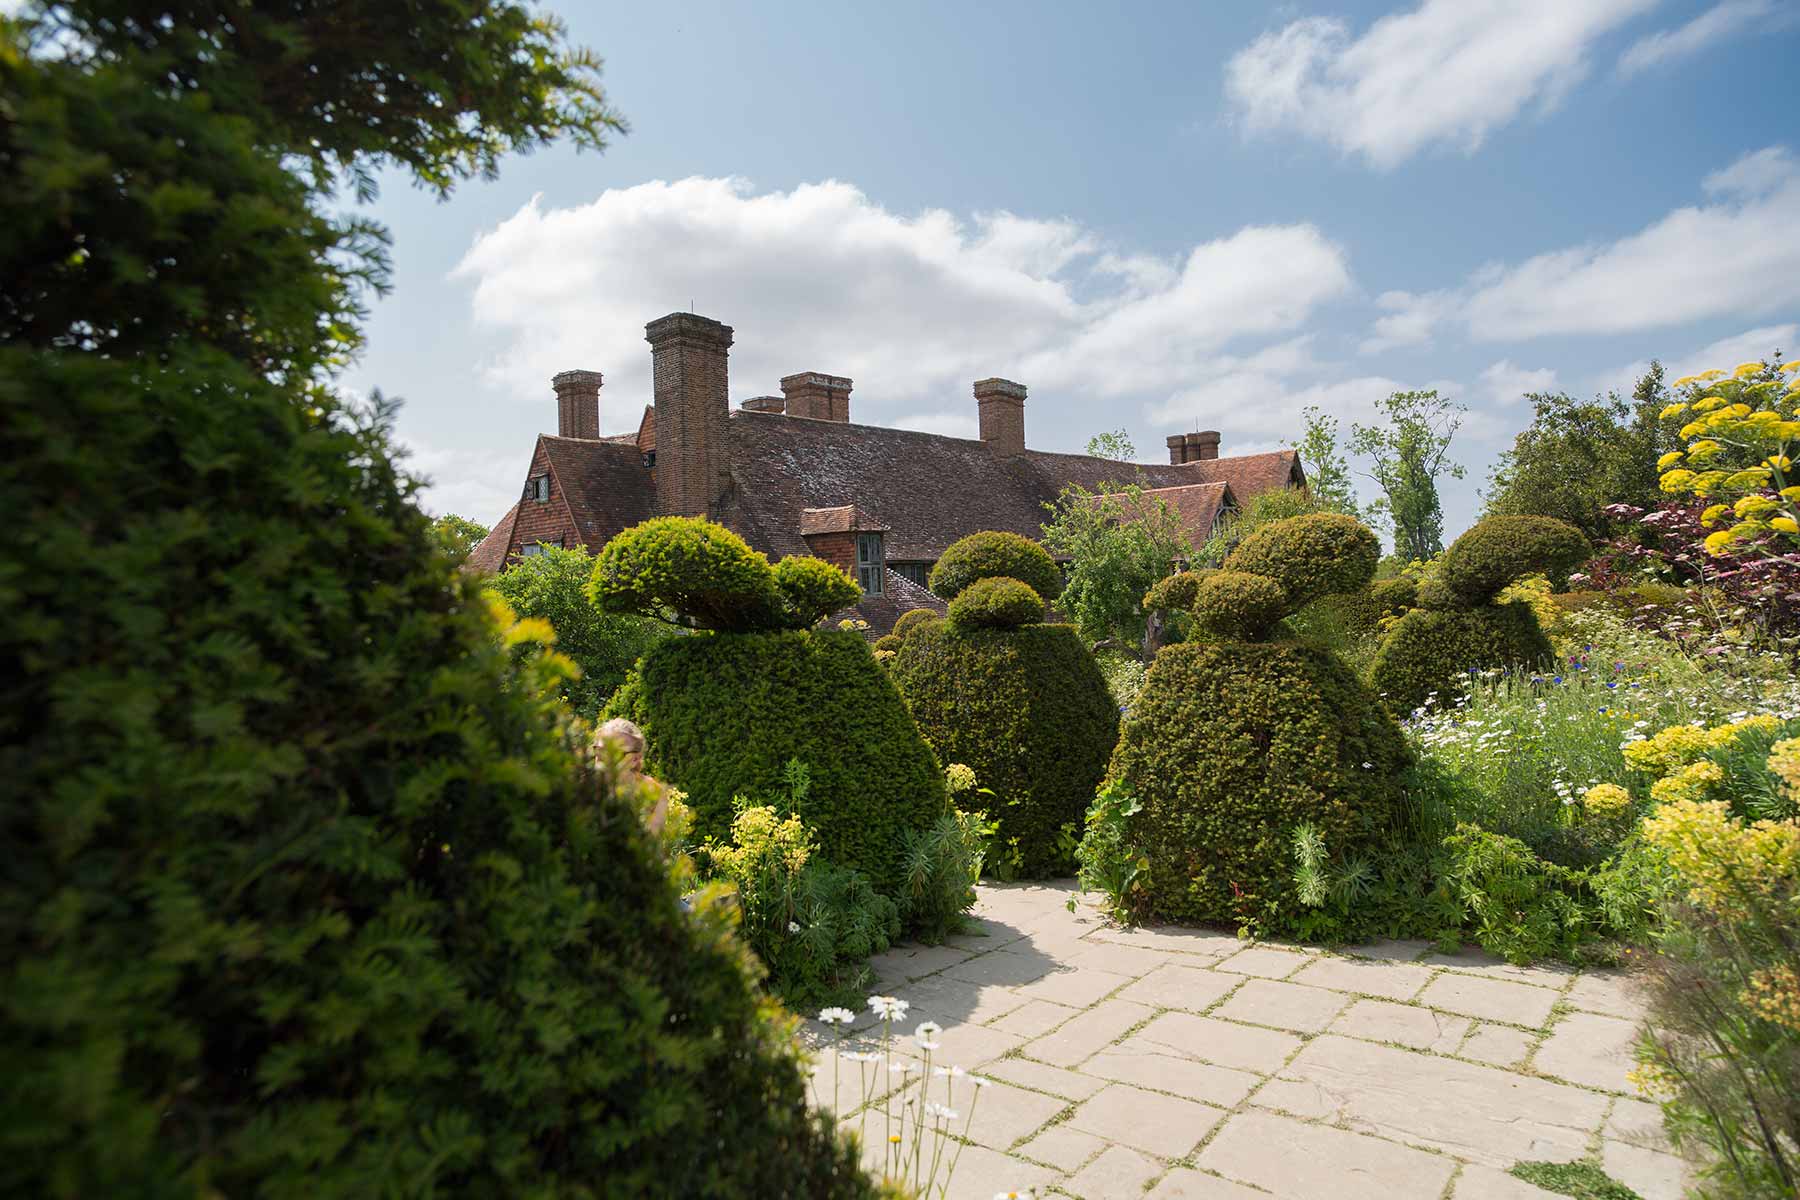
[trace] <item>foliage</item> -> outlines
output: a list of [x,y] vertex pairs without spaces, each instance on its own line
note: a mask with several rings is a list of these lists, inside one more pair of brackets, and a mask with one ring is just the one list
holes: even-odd
[[1524,515],[1486,517],[1459,537],[1444,554],[1433,580],[1434,587],[1420,590],[1425,604],[1444,607],[1455,605],[1471,607],[1492,603],[1508,585],[1529,574],[1545,574],[1554,586],[1566,587],[1570,573],[1591,555],[1591,546],[1577,528],[1552,517]]
[[[797,815],[781,816],[774,807],[741,805],[732,823],[729,843],[709,842],[700,852],[715,878],[734,886],[741,935],[767,968],[772,988],[792,1007],[844,1001],[860,993],[872,979],[865,961],[885,949],[900,933],[899,911],[894,901],[875,892],[862,874],[819,857],[813,837]],[[804,770],[788,780],[802,794],[788,797],[784,807],[797,807],[804,800]]]
[[468,554],[486,538],[490,531],[488,527],[455,514],[444,514],[431,521],[430,530],[445,554],[459,561],[467,558]]
[[987,842],[981,813],[965,813],[952,805],[931,829],[907,832],[902,896],[917,940],[933,945],[966,927],[965,913],[976,903],[975,886],[981,875]]
[[1201,629],[1216,637],[1253,641],[1265,640],[1291,607],[1279,583],[1262,575],[1228,569],[1210,572],[1197,588],[1194,610]]
[[846,572],[821,560],[799,556],[782,560],[774,566],[730,529],[700,518],[657,517],[621,532],[608,541],[594,563],[588,596],[602,612],[650,617],[693,628],[733,632],[750,632],[809,628],[830,613],[855,602],[861,593]]
[[879,654],[884,653],[891,654],[897,652],[903,642],[902,638],[894,634],[888,634],[878,638],[872,643],[872,650]]
[[1323,510],[1360,518],[1354,486],[1344,455],[1339,444],[1339,421],[1316,406],[1308,406],[1302,411],[1304,430],[1299,440],[1288,444],[1298,451],[1308,479],[1307,490]]
[[921,732],[942,761],[967,764],[993,793],[989,813],[999,824],[999,844],[987,863],[998,874],[1045,878],[1065,871],[1079,826],[1118,735],[1118,711],[1094,660],[1070,625],[1030,625],[1008,630],[960,628],[953,623],[926,623],[911,632],[894,661],[891,673]]
[[1149,864],[1147,859],[1129,840],[1129,820],[1141,811],[1142,806],[1117,780],[1109,782],[1097,792],[1085,815],[1083,835],[1076,851],[1079,886],[1083,892],[1098,891],[1103,897],[1104,910],[1115,919],[1129,920],[1138,879]]
[[1147,611],[1191,611],[1198,598],[1198,588],[1203,579],[1211,572],[1209,568],[1197,571],[1184,571],[1166,576],[1146,591],[1142,599],[1142,607]]
[[1464,468],[1449,461],[1448,450],[1466,409],[1429,390],[1396,392],[1377,404],[1385,425],[1353,424],[1350,452],[1371,461],[1370,477],[1382,494],[1367,510],[1371,518],[1386,523],[1392,530],[1396,553],[1404,560],[1427,560],[1442,551],[1442,515],[1437,483],[1440,474],[1461,480]]
[[592,719],[641,655],[669,634],[666,626],[640,617],[602,614],[587,599],[585,588],[594,562],[585,551],[548,547],[540,554],[521,560],[487,582],[519,616],[547,620],[556,632],[556,648],[579,668],[579,674],[564,684],[563,694],[579,715]]
[[[1734,813],[1731,799],[1683,798],[1665,804],[1643,825],[1646,838],[1665,856],[1676,879],[1675,893],[1666,904],[1652,979],[1652,1019],[1640,1045],[1640,1082],[1660,1098],[1670,1127],[1680,1140],[1707,1147],[1706,1182],[1712,1194],[1743,1197],[1792,1194],[1800,1184],[1800,1157],[1791,1132],[1800,1126],[1800,928],[1800,825],[1793,818],[1746,820]],[[1776,791],[1792,785],[1788,766],[1779,752],[1763,763]]]
[[1132,462],[1136,456],[1136,449],[1126,430],[1122,428],[1111,431],[1104,431],[1091,437],[1086,444],[1085,451],[1087,455],[1123,462]]
[[1291,611],[1326,594],[1358,591],[1370,584],[1381,553],[1375,536],[1355,518],[1341,514],[1319,512],[1268,523],[1243,539],[1223,562],[1224,569],[1264,576],[1277,582]]
[[1607,510],[1610,505],[1624,503],[1650,509],[1660,501],[1654,462],[1673,442],[1657,417],[1668,402],[1661,365],[1654,362],[1639,381],[1629,404],[1616,394],[1583,403],[1563,394],[1532,394],[1533,421],[1498,458],[1491,474],[1484,515],[1540,515],[1558,518],[1580,529],[1592,541],[1626,533],[1627,525]]
[[490,610],[449,568],[390,446],[391,404],[352,412],[333,394],[332,375],[359,346],[360,286],[385,286],[384,234],[368,222],[338,215],[338,169],[357,182],[387,163],[440,190],[505,152],[566,134],[595,145],[609,129],[587,59],[522,4],[290,5],[155,7],[75,3],[0,21],[0,278],[0,405],[7,414],[0,468],[0,657],[7,665],[0,752],[12,796],[0,812],[0,1055],[9,1067],[0,1097],[9,1144],[0,1191],[28,1196],[867,1195],[872,1190],[828,1120],[808,1113],[787,1025],[750,984],[752,964],[721,918],[687,913],[627,784],[584,765],[558,689],[568,664],[553,652],[512,659],[545,625]]
[[1573,1197],[1577,1200],[1642,1200],[1638,1193],[1612,1179],[1599,1167],[1590,1162],[1545,1162],[1516,1162],[1508,1173],[1521,1180],[1543,1190]]
[[897,619],[891,632],[891,636],[903,640],[921,623],[943,619],[942,615],[931,609],[921,608],[907,611]]
[[1178,516],[1162,498],[1147,495],[1141,487],[1132,484],[1116,492],[1097,495],[1076,486],[1067,487],[1050,510],[1051,518],[1043,527],[1043,543],[1050,552],[1068,560],[1067,578],[1059,605],[1090,643],[1109,640],[1132,646],[1141,645],[1145,639],[1147,615],[1140,599],[1160,580],[1169,576],[1176,562],[1191,557],[1192,551]]
[[1783,365],[1777,361],[1741,363],[1729,376],[1715,369],[1675,382],[1683,399],[1666,407],[1660,416],[1670,421],[1685,421],[1677,435],[1686,448],[1665,453],[1657,462],[1661,491],[1677,496],[1690,495],[1709,502],[1702,515],[1702,524],[1721,526],[1703,540],[1704,550],[1714,555],[1733,547],[1757,550],[1772,540],[1785,551],[1800,549],[1800,476],[1792,457],[1800,452],[1800,381],[1800,359]]
[[791,759],[808,764],[811,785],[794,809],[830,861],[862,871],[883,895],[901,895],[908,831],[929,830],[945,811],[944,785],[931,753],[866,643],[855,632],[815,630],[749,634],[712,634],[671,639],[651,648],[609,704],[605,714],[635,720],[646,738],[645,771],[684,789],[702,837],[724,837],[734,816],[735,795],[769,796],[782,786]]
[[982,578],[1005,577],[1016,579],[1028,585],[1046,601],[1055,600],[1062,591],[1062,576],[1056,562],[1041,544],[1015,533],[998,531],[982,531],[967,536],[950,545],[932,568],[929,578],[930,591],[946,601],[953,599],[965,588]]
[[1142,686],[1147,670],[1146,664],[1134,653],[1115,650],[1103,650],[1095,653],[1096,662],[1107,684],[1108,689],[1121,714],[1128,714]]
[[990,577],[977,580],[962,590],[950,601],[948,615],[950,623],[960,628],[984,628],[1009,629],[1042,621],[1045,614],[1044,602],[1030,586],[1016,579],[1001,577]]
[[1394,821],[1401,803],[1400,777],[1410,757],[1400,732],[1372,694],[1330,653],[1305,643],[1225,643],[1172,645],[1159,652],[1116,749],[1109,775],[1144,806],[1129,826],[1130,839],[1149,859],[1136,904],[1140,913],[1181,920],[1224,921],[1265,933],[1280,930],[1297,916],[1288,842],[1296,825],[1309,822],[1332,847],[1351,854],[1366,847]]
[[1284,487],[1256,493],[1241,509],[1223,511],[1207,541],[1197,549],[1192,561],[1203,568],[1220,566],[1239,543],[1270,523],[1327,510],[1320,499],[1306,488]]

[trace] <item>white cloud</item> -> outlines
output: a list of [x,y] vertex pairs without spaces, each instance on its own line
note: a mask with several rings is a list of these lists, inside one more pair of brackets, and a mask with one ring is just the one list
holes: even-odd
[[889,423],[892,427],[960,438],[974,439],[979,436],[977,415],[972,412],[944,412],[907,413],[893,418]]
[[[1763,360],[1778,349],[1788,358],[1794,357],[1800,332],[1800,322],[1759,327],[1721,339],[1695,350],[1662,359],[1665,370],[1665,379],[1669,382],[1715,368],[1728,371],[1743,362]],[[1601,373],[1596,377],[1594,390],[1601,395],[1613,390],[1627,397],[1650,365],[1647,357]]]
[[828,182],[760,194],[742,180],[693,178],[608,190],[587,205],[549,210],[534,201],[476,240],[452,276],[473,285],[474,318],[496,343],[484,369],[490,382],[548,408],[550,374],[573,366],[602,370],[602,429],[633,428],[650,393],[650,355],[642,334],[646,320],[690,306],[735,327],[731,364],[734,398],[771,392],[780,376],[810,368],[854,377],[851,407],[855,419],[971,435],[975,426],[971,381],[993,374],[1018,379],[1033,389],[1028,421],[1034,444],[1081,443],[1088,433],[1136,406],[1182,387],[1221,355],[1302,354],[1286,342],[1324,304],[1352,288],[1345,253],[1310,225],[1246,228],[1167,259],[1112,246],[1074,222],[996,213],[961,219],[939,209],[908,216],[886,211],[848,183]]
[[1680,27],[1650,34],[1633,43],[1620,57],[1617,70],[1623,77],[1690,56],[1715,43],[1759,24],[1767,18],[1778,18],[1780,11],[1773,0],[1725,0]]
[[520,444],[506,451],[494,450],[478,451],[450,449],[419,443],[408,444],[406,466],[411,473],[429,481],[420,496],[422,508],[435,515],[453,513],[485,523],[495,521],[516,502],[535,435],[520,429],[513,438]]
[[1429,342],[1437,325],[1450,316],[1457,301],[1457,295],[1451,291],[1416,293],[1395,290],[1382,293],[1376,300],[1377,306],[1387,313],[1374,322],[1372,334],[1362,342],[1359,348],[1362,354],[1373,354],[1399,347],[1425,345]]
[[1727,167],[1708,175],[1701,184],[1706,194],[1729,197],[1734,196],[1753,199],[1766,196],[1777,191],[1800,175],[1800,165],[1789,148],[1784,146],[1770,146],[1743,156]]
[[1590,49],[1597,40],[1656,3],[1652,0],[1425,0],[1417,9],[1381,18],[1355,39],[1341,20],[1311,16],[1264,35],[1232,57],[1226,66],[1225,91],[1248,133],[1290,131],[1328,142],[1347,154],[1359,154],[1377,168],[1391,168],[1430,145],[1447,144],[1473,152],[1490,132],[1515,120],[1527,106],[1550,111],[1587,72]]
[[1527,394],[1555,392],[1557,379],[1555,370],[1551,368],[1528,369],[1517,366],[1509,360],[1503,359],[1492,364],[1481,373],[1479,380],[1485,398],[1501,405],[1517,404]]

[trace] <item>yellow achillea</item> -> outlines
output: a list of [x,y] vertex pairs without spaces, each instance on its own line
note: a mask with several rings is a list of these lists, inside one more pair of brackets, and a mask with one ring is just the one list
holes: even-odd
[[1785,795],[1792,801],[1800,802],[1800,738],[1791,738],[1773,743],[1767,763],[1769,769],[1781,781]]
[[1800,870],[1800,822],[1762,820],[1747,825],[1733,818],[1726,802],[1680,799],[1665,804],[1642,825],[1647,842],[1663,852],[1670,867],[1686,882],[1690,902],[1728,919],[1747,917],[1755,900],[1791,889],[1795,871]]
[[1652,784],[1651,795],[1654,800],[1665,805],[1679,802],[1703,800],[1715,786],[1724,780],[1724,771],[1718,764],[1710,761],[1700,761],[1688,765]]
[[1684,456],[1683,451],[1670,451],[1659,457],[1656,468],[1660,471],[1666,470],[1675,463],[1681,461]]
[[1734,369],[1733,376],[1737,378],[1742,378],[1759,372],[1763,365],[1761,361],[1741,363]]
[[1702,513],[1701,522],[1703,526],[1710,527],[1722,515],[1729,510],[1729,506],[1722,504],[1715,504],[1707,507]]
[[1777,510],[1779,506],[1775,500],[1761,494],[1751,494],[1739,498],[1733,506],[1733,510],[1740,520],[1763,515]]
[[1583,806],[1590,814],[1602,819],[1613,819],[1631,811],[1631,794],[1619,784],[1603,783],[1588,789],[1582,797]]
[[1800,973],[1791,965],[1783,964],[1753,972],[1746,988],[1740,994],[1740,999],[1752,1012],[1771,1022],[1800,1033]]
[[1660,484],[1661,490],[1667,493],[1677,494],[1688,489],[1693,483],[1696,477],[1695,472],[1687,469],[1676,469],[1668,472],[1661,477]]

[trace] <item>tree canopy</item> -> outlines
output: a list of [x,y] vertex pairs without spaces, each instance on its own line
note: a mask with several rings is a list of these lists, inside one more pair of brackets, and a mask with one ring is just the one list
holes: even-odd
[[1442,507],[1436,481],[1442,475],[1461,480],[1465,469],[1448,458],[1448,451],[1466,409],[1431,390],[1394,392],[1378,403],[1382,424],[1354,424],[1350,450],[1371,463],[1368,473],[1382,493],[1369,507],[1368,516],[1392,530],[1395,552],[1403,560],[1426,561],[1443,551]]
[[1097,495],[1077,486],[1067,487],[1050,510],[1050,519],[1043,527],[1043,542],[1053,555],[1069,560],[1059,607],[1072,619],[1085,640],[1115,640],[1134,647],[1143,641],[1147,618],[1141,598],[1159,580],[1173,572],[1178,561],[1190,558],[1193,552],[1177,515],[1162,499],[1145,495],[1143,488],[1133,485],[1113,494]]

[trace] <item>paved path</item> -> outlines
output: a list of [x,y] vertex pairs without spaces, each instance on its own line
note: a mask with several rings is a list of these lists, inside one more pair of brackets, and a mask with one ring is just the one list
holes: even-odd
[[[938,947],[900,946],[874,960],[882,990],[909,1001],[903,1032],[928,1019],[944,1026],[932,1063],[957,1065],[991,1080],[969,1117],[969,1080],[928,1079],[930,1100],[948,1100],[964,1143],[951,1196],[986,1200],[1009,1189],[1092,1199],[1147,1196],[1155,1200],[1266,1200],[1269,1195],[1308,1200],[1540,1200],[1551,1195],[1504,1174],[1515,1161],[1593,1159],[1648,1200],[1680,1197],[1684,1168],[1663,1139],[1659,1110],[1635,1096],[1626,1078],[1640,1002],[1627,978],[1616,972],[1514,967],[1474,951],[1445,957],[1423,942],[1384,942],[1337,954],[1181,928],[1118,929],[1085,902],[1068,912],[1072,884],[982,886],[975,913],[981,930]],[[919,1076],[837,1055],[865,1051],[879,1028],[866,1008],[840,1044],[837,1031],[809,1022],[805,1035],[822,1049],[813,1079],[818,1097],[864,1131],[867,1154],[877,1164],[884,1148],[883,1106],[916,1092]],[[924,1054],[908,1037],[894,1047],[916,1059]]]

